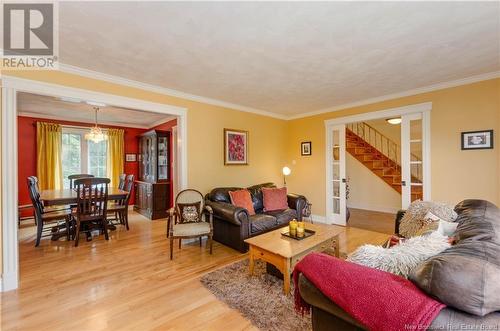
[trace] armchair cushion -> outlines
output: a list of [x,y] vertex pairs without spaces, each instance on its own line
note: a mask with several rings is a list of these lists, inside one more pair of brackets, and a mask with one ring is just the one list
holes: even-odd
[[231,200],[231,203],[236,206],[239,207],[246,209],[248,211],[249,215],[255,215],[255,211],[253,206],[252,199],[248,190],[244,189],[240,190],[234,191],[229,191],[229,195]]
[[193,223],[185,223],[175,224],[173,227],[173,235],[174,237],[181,236],[179,237],[186,236],[196,236],[210,233],[210,224],[206,222],[195,222]]

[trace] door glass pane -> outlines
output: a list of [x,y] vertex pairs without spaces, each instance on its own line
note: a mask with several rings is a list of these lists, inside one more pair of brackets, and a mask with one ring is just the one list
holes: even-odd
[[423,200],[423,187],[422,185],[418,185],[412,184],[411,187],[411,200],[412,202],[416,200]]
[[332,165],[333,169],[332,173],[333,177],[333,180],[339,180],[340,178],[340,165],[339,163],[335,163]]
[[93,142],[88,140],[88,167],[89,173],[97,177],[106,177],[106,168],[107,146],[107,141],[102,141],[98,143]]
[[168,178],[168,141],[166,137],[160,137],[158,140],[158,179],[161,180],[167,180]]
[[423,135],[422,132],[422,119],[410,120],[410,159],[411,179],[411,183],[422,183],[422,145],[423,147],[422,140]]
[[333,197],[338,197],[336,198],[340,197],[340,182],[338,181],[334,181],[333,184]]
[[69,188],[69,183],[68,176],[74,174],[78,174],[82,173],[81,168],[81,134],[63,133],[62,136],[62,161],[63,183],[64,188]]
[[340,148],[339,139],[339,131],[333,131],[333,152],[332,150],[333,155],[332,160],[335,161],[339,161]]
[[333,198],[333,213],[336,214],[340,214],[340,199],[336,198]]

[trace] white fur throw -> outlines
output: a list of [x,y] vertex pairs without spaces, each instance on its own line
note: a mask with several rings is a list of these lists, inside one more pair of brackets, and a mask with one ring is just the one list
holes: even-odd
[[348,261],[385,271],[408,278],[412,270],[425,260],[443,251],[449,247],[448,237],[444,236],[438,232],[433,232],[429,234],[412,238],[390,248],[383,248],[382,246],[364,245],[360,247],[347,258]]

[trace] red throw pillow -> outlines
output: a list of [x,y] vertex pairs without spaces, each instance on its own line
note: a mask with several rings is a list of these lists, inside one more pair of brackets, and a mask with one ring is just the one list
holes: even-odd
[[268,211],[283,210],[288,208],[287,195],[287,187],[281,188],[262,188],[263,197],[264,211]]
[[255,213],[250,193],[248,190],[242,189],[244,190],[233,191],[229,191],[230,198],[233,205],[244,208],[248,211],[249,215],[255,215]]

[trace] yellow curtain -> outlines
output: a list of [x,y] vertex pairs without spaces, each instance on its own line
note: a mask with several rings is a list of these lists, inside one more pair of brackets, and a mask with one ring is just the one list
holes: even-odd
[[37,122],[37,175],[39,182],[39,186],[41,190],[48,189],[63,189],[62,163],[62,127],[58,124],[41,122]]
[[108,129],[108,135],[107,158],[107,176],[111,181],[110,185],[116,188],[119,184],[119,176],[123,173],[124,169],[124,129]]

